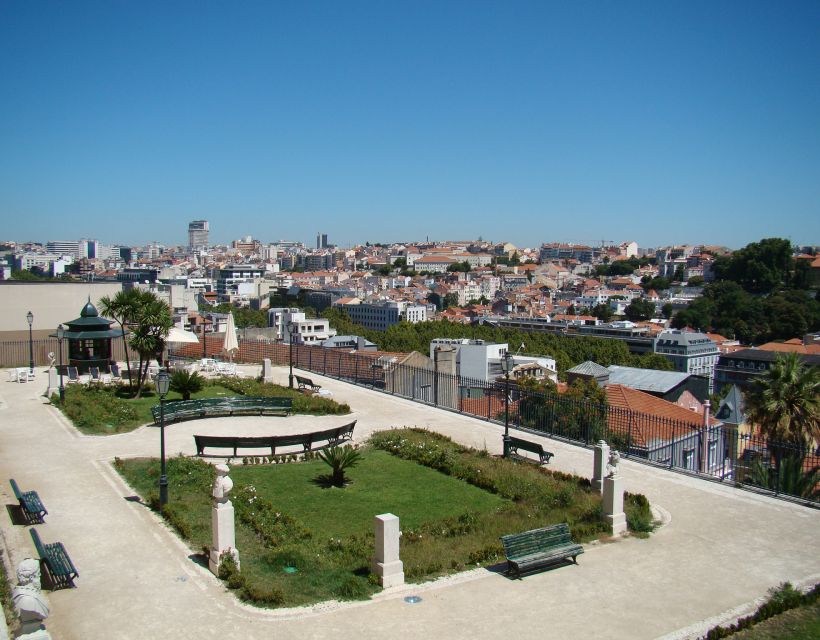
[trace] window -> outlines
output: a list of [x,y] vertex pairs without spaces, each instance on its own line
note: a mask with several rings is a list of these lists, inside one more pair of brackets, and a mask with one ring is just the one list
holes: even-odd
[[708,446],[708,467],[712,468],[716,465],[717,461],[717,442],[714,440],[710,440]]
[[683,452],[683,469],[694,470],[694,449],[685,449]]

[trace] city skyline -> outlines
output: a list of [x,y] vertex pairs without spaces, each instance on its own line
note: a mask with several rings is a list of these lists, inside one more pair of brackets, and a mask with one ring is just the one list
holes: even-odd
[[817,3],[689,3],[685,6],[519,3],[508,6],[455,2],[390,8],[366,3],[342,7],[327,2],[299,8],[250,3],[237,7],[181,3],[126,5],[80,2],[60,7],[9,2],[0,7],[0,69],[7,80],[0,106],[0,136],[8,153],[0,155],[0,209],[5,239],[41,241],[89,237],[108,243],[185,245],[187,222],[203,218],[211,223],[211,244],[224,244],[249,234],[266,242],[290,238],[311,246],[318,230],[341,247],[367,242],[480,237],[529,247],[550,240],[594,245],[603,240],[635,240],[641,247],[700,243],[740,247],[765,237],[784,237],[799,245],[820,243],[820,86],[816,83],[820,46],[812,31],[820,16]]

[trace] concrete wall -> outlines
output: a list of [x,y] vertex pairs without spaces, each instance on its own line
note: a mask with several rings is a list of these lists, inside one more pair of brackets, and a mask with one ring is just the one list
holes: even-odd
[[28,331],[27,312],[31,311],[34,316],[33,331],[55,331],[58,324],[78,318],[89,297],[96,307],[100,298],[106,295],[112,296],[122,289],[122,283],[116,282],[67,283],[59,282],[0,282],[0,339],[13,337],[10,332]]

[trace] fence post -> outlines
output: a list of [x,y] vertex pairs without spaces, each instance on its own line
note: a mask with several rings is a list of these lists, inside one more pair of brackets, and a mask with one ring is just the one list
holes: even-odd
[[627,457],[631,450],[631,438],[634,418],[633,417],[633,413],[631,410],[627,410],[628,425],[627,444]]
[[323,362],[323,371],[324,375],[327,375],[327,349],[325,349],[323,353],[324,353]]

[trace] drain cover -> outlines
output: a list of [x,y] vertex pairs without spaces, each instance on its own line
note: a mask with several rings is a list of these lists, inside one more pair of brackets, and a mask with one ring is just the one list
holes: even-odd
[[404,601],[409,604],[414,604],[418,603],[422,601],[422,598],[418,596],[414,595],[412,596],[408,596],[404,598]]
[[298,568],[294,566],[287,566],[283,568],[283,573],[293,574],[298,572]]

